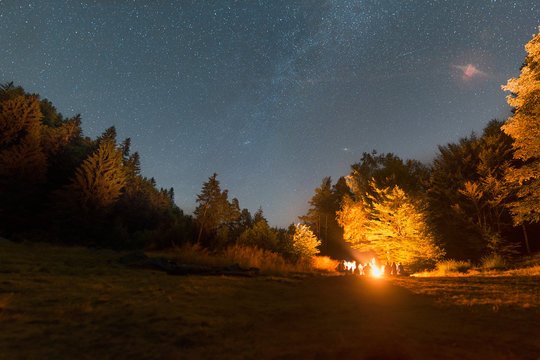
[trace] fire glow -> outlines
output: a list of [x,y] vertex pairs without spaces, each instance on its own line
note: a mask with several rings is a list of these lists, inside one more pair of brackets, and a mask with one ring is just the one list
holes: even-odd
[[374,257],[371,262],[364,265],[358,263],[357,265],[356,261],[343,261],[342,265],[343,271],[353,273],[353,274],[369,276],[378,278],[382,277],[385,272],[384,265],[379,267],[375,264],[377,263]]

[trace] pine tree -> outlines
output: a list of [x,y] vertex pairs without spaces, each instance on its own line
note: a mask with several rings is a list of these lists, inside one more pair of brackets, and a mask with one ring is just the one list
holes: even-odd
[[510,118],[502,128],[504,132],[513,138],[514,157],[524,163],[520,167],[515,167],[508,172],[508,180],[519,185],[517,194],[518,200],[511,205],[511,211],[516,224],[540,222],[540,32],[524,47],[528,53],[525,63],[518,78],[509,79],[506,85],[502,86],[503,90],[512,92],[507,98],[508,104],[514,108],[514,116]]
[[197,197],[196,201],[198,205],[194,212],[195,217],[199,227],[198,242],[204,239],[207,244],[212,246],[225,245],[231,238],[232,223],[240,219],[240,209],[236,199],[231,205],[228,200],[228,190],[222,191],[215,172],[203,186],[201,192]]
[[259,207],[257,211],[255,213],[253,217],[253,223],[263,222],[268,223],[268,222],[264,215],[262,207]]
[[41,140],[41,132],[42,126],[40,122],[42,115],[39,108],[39,103],[36,96],[11,96],[19,93],[18,89],[7,86],[4,91],[0,89],[0,98],[7,99],[0,103],[0,231],[6,235],[10,235],[15,231],[24,231],[33,226],[36,213],[40,204],[36,199],[41,199],[43,193],[41,187],[45,180],[47,165],[46,156],[43,150]]
[[101,143],[96,152],[84,161],[76,171],[75,175],[72,179],[70,184],[66,186],[65,193],[68,197],[76,206],[84,211],[100,211],[105,210],[115,203],[121,194],[126,182],[126,176],[123,167],[121,149],[117,148],[115,143],[111,141],[107,141]]
[[41,130],[42,126],[40,122],[42,115],[39,108],[39,103],[36,96],[19,96],[14,99],[5,101],[0,104],[0,176],[2,183],[6,181],[13,183],[21,182],[24,183],[35,183],[40,182],[44,178],[46,170],[46,157],[43,151],[41,141]]

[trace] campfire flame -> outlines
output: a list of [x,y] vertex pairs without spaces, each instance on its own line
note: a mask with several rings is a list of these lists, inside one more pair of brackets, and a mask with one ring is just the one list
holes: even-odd
[[[384,266],[378,267],[376,263],[375,257],[374,259],[373,257],[370,263],[363,266],[361,263],[357,264],[356,261],[343,261],[343,270],[349,272],[356,273],[360,275],[369,275],[365,273],[368,272],[370,276],[379,278],[383,276],[384,272]],[[369,270],[367,269],[369,265]]]
[[371,275],[374,277],[381,277],[384,273],[384,266],[381,266],[380,268],[376,266],[376,262],[374,257],[372,260],[371,269]]

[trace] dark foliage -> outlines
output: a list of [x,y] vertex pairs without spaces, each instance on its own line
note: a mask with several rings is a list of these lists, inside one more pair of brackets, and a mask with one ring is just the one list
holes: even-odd
[[95,140],[82,136],[80,115],[66,120],[50,102],[24,92],[22,88],[9,84],[0,85],[0,173],[0,235],[16,239],[49,240],[65,243],[94,245],[115,248],[153,247],[158,248],[180,245],[195,238],[195,230],[191,217],[185,215],[174,203],[174,189],[158,189],[154,180],[140,176],[139,154],[130,152],[131,139],[127,139],[118,146],[116,138],[116,129],[111,127]]

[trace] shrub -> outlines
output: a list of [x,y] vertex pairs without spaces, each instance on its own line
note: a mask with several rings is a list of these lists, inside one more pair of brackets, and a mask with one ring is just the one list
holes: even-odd
[[472,268],[470,261],[459,261],[451,259],[438,262],[436,266],[438,271],[443,274],[460,272],[458,273],[465,273]]
[[498,270],[505,269],[507,265],[505,260],[502,255],[497,254],[493,253],[491,254],[486,256],[481,259],[481,266],[483,269],[490,270]]
[[326,256],[315,256],[312,258],[312,262],[314,269],[331,272],[334,272],[338,266],[339,262],[339,261],[331,259],[330,257]]
[[243,268],[257,267],[262,273],[269,274],[282,274],[298,272],[310,272],[314,269],[312,263],[304,258],[300,258],[296,261],[284,258],[282,255],[271,251],[254,247],[235,245],[218,252],[212,252],[198,245],[186,244],[181,247],[177,247],[172,251],[164,253],[157,253],[156,255],[172,258],[178,262],[186,264],[195,264],[209,266],[227,266],[233,264],[237,264]]
[[303,257],[310,258],[314,256],[320,252],[317,247],[321,245],[321,241],[317,239],[317,238],[309,228],[307,225],[301,224],[296,224],[296,229],[293,237],[293,241],[292,248],[293,254]]
[[272,250],[277,248],[278,241],[276,233],[271,229],[265,221],[260,221],[255,223],[252,228],[247,229],[241,234],[237,240],[238,244],[249,247],[258,247],[263,249]]

